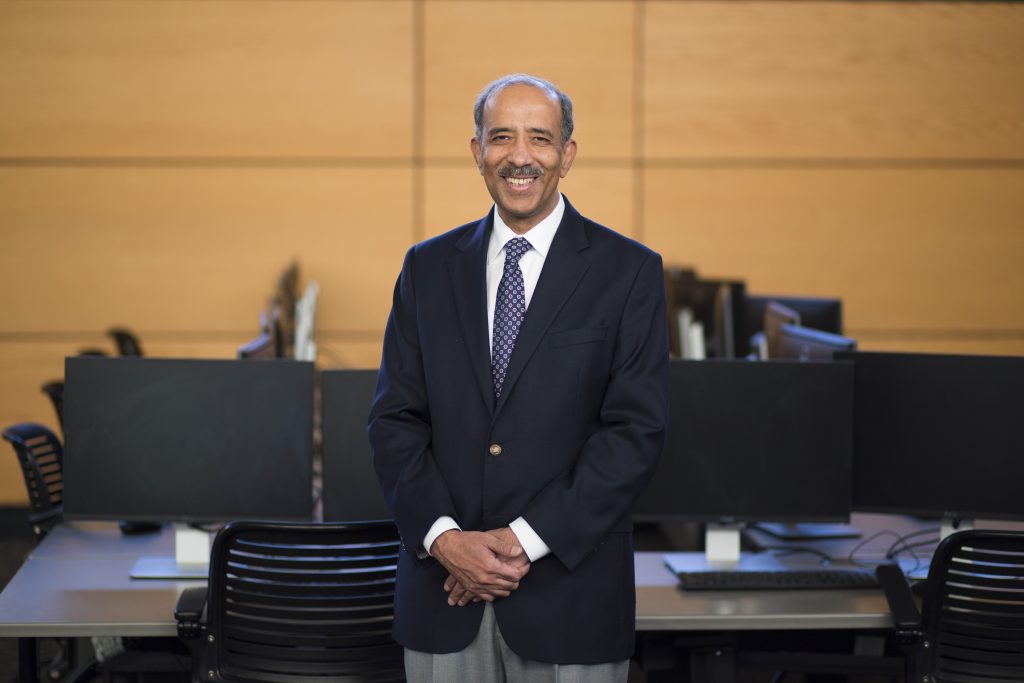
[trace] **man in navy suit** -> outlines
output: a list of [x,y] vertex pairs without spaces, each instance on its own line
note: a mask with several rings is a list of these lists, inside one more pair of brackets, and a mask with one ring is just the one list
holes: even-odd
[[477,98],[471,151],[495,205],[487,216],[415,246],[406,254],[387,325],[377,389],[368,427],[377,475],[403,539],[396,592],[394,636],[405,648],[409,681],[625,681],[634,644],[635,596],[630,508],[654,470],[664,444],[668,411],[668,339],[661,257],[645,247],[581,216],[557,190],[576,158],[571,100],[549,82],[517,73],[492,82]]

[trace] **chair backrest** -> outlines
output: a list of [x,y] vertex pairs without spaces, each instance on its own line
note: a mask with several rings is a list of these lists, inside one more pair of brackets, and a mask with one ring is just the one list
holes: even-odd
[[112,328],[107,331],[109,336],[113,339],[118,349],[119,355],[124,356],[144,356],[138,337],[130,330],[123,328]]
[[57,416],[59,425],[63,430],[64,418],[64,402],[63,397],[65,384],[63,380],[55,380],[41,384],[41,389],[49,398]]
[[298,524],[263,522],[236,522],[225,525],[216,538],[211,555],[204,661],[198,663],[205,681],[210,670],[223,681],[274,681],[283,683],[337,680],[356,681],[404,681],[403,650],[391,637],[395,581],[400,539],[391,521],[341,524]]
[[63,451],[60,440],[51,430],[42,425],[34,423],[20,423],[3,430],[2,437],[13,445],[22,469],[31,508],[29,519],[37,536],[42,536],[58,521],[63,511]]
[[984,530],[973,530],[955,533],[946,538],[937,549],[930,568],[922,611],[921,674],[928,674],[934,682],[991,682],[1024,681],[1024,532]]

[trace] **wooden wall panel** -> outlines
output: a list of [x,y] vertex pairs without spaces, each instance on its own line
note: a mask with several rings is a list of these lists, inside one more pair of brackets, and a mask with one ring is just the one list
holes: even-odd
[[645,153],[652,158],[876,157],[881,158],[1021,158],[1024,154],[1024,5],[1011,3],[898,2],[654,2],[645,4]]
[[842,296],[848,328],[855,330],[912,330],[1013,331],[1024,336],[1024,235],[1020,222],[1024,212],[1024,171],[776,170],[704,170],[648,171],[646,188],[647,242],[670,262],[696,265],[700,274],[742,277],[754,292]]
[[[318,343],[318,355],[317,366],[323,369],[354,368],[370,368],[374,369],[379,368],[382,348],[384,322],[382,321],[378,338],[368,341],[359,340],[355,341],[348,341],[319,338]],[[398,268],[396,266],[396,277]]]
[[936,335],[930,339],[923,335],[911,338],[895,337],[869,333],[858,338],[858,349],[866,351],[983,355],[1008,356],[1024,356],[1024,335],[1012,336],[994,336],[988,339],[982,339],[952,335]]
[[312,168],[38,168],[22,169],[0,168],[0,222],[7,232],[0,255],[0,332],[25,331],[100,330],[117,323],[140,330],[256,330],[258,313],[284,265],[298,258],[304,280],[318,279],[324,295],[319,324],[332,330],[377,330],[389,303],[392,280],[411,241],[411,170]]
[[[73,342],[51,343],[0,343],[0,430],[19,422],[37,422],[47,426],[63,438],[52,404],[39,388],[44,382],[63,378],[63,356],[75,353],[79,345]],[[0,443],[0,505],[28,505],[28,500],[20,467],[11,446],[5,442]]]
[[[424,180],[424,222],[427,237],[436,235],[467,222],[483,217],[493,204],[482,178],[471,159],[464,168],[434,167],[426,169]],[[619,170],[589,167],[579,163],[559,184],[560,189],[581,213],[626,235],[635,236],[633,225],[633,177],[628,169]]]
[[0,4],[0,156],[95,156],[318,156],[407,157],[411,154],[412,52],[412,2],[318,2],[282,0],[255,2],[169,2],[146,0],[84,2],[17,0]]
[[[867,349],[1024,355],[1024,168],[1024,5],[1007,2],[879,2],[523,0],[511,21],[508,6],[483,0],[245,0],[216,2],[8,0],[0,3],[0,421],[53,420],[38,384],[62,372],[61,358],[85,346],[110,346],[101,331],[114,323],[135,327],[149,356],[227,357],[256,331],[256,315],[283,266],[298,258],[304,280],[322,284],[318,339],[323,367],[376,367],[395,278],[409,244],[481,215],[492,203],[468,153],[472,100],[485,83],[509,71],[532,71],[561,85],[575,98],[580,156],[562,189],[587,216],[649,243],[671,262],[695,264],[702,274],[742,277],[753,291],[843,296],[849,329]],[[0,458],[0,504],[25,502],[14,458]]]
[[424,109],[425,152],[428,157],[463,157],[473,134],[472,106],[478,92],[494,79],[511,72],[529,72],[555,82],[573,98],[576,117],[577,138],[593,157],[620,157],[632,154],[633,98],[634,9],[631,2],[522,0],[512,7],[479,0],[471,1],[427,2],[424,11]]
[[424,239],[441,234],[460,225],[483,217],[493,204],[482,178],[468,153],[466,162],[458,167],[427,167],[423,172],[423,184],[424,188],[423,211]]

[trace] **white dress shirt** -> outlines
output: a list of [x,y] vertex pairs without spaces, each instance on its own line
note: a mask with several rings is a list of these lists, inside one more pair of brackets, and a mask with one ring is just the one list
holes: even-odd
[[[495,206],[494,213],[494,224],[486,253],[486,275],[489,345],[493,353],[493,324],[498,286],[504,270],[505,244],[515,237],[525,237],[532,247],[522,255],[518,263],[524,279],[525,302],[528,309],[548,252],[564,213],[564,200],[559,193],[559,200],[552,212],[539,223],[521,236],[516,233],[503,222]],[[509,525],[532,563],[550,553],[550,549],[523,517],[518,517]],[[453,529],[461,529],[451,516],[442,516],[435,521],[424,538],[423,547],[428,553],[433,542],[444,532]]]

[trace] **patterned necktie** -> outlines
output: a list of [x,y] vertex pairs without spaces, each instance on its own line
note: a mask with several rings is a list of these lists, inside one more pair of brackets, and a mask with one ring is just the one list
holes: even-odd
[[505,246],[506,254],[503,273],[498,287],[495,305],[493,328],[492,371],[495,400],[499,398],[516,338],[526,310],[524,279],[519,264],[520,257],[532,247],[525,238],[517,237],[507,242]]

